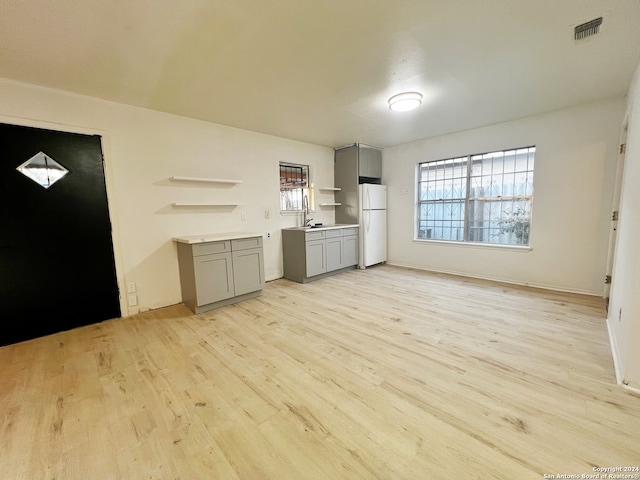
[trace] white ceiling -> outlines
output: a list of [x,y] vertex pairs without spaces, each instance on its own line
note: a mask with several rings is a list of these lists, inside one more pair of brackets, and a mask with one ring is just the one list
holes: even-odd
[[[333,147],[358,142],[383,147],[624,95],[640,58],[640,0],[29,0],[9,0],[0,2],[0,77],[64,90],[306,142]],[[405,114],[388,110],[387,98],[406,89],[421,91],[426,99],[419,109]],[[600,16],[605,18],[598,35],[576,43],[572,27]]]

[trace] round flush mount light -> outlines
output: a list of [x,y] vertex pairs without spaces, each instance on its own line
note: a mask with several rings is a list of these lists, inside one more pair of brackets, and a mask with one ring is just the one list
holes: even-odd
[[407,111],[412,110],[416,108],[421,104],[422,100],[422,94],[415,92],[405,92],[393,96],[388,100],[389,108],[394,111]]

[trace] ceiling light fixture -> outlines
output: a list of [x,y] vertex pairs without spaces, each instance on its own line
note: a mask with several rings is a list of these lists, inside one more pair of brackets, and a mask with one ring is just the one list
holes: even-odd
[[389,108],[394,111],[407,111],[412,110],[418,107],[422,102],[422,94],[415,92],[405,92],[393,96],[388,100]]

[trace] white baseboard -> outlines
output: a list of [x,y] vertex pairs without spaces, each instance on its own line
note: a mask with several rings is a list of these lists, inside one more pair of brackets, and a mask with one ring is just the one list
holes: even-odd
[[614,365],[614,369],[617,383],[624,386],[623,382],[624,378],[623,373],[621,370],[621,359],[620,361],[617,345],[617,341],[615,331],[612,326],[610,318],[607,318],[606,323],[608,331],[609,337],[612,356]]
[[388,261],[386,263],[390,265],[429,272],[445,274],[491,281],[496,282],[535,288],[560,292],[592,296],[603,298],[602,293],[578,289],[573,289],[565,287],[553,285],[513,281],[515,280],[491,276],[471,274],[452,270],[440,269],[436,269]]
[[622,387],[632,393],[640,396],[640,389],[635,387],[623,384],[622,383]]

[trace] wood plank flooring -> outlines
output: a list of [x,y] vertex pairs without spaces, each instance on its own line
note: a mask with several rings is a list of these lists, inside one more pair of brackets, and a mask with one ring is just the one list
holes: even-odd
[[179,305],[0,348],[0,479],[172,479],[537,479],[570,474],[594,474],[594,467],[640,466],[640,398],[616,385],[601,299],[480,281],[384,265],[362,271],[357,270],[304,285],[280,279],[267,284],[264,296],[197,316]]

